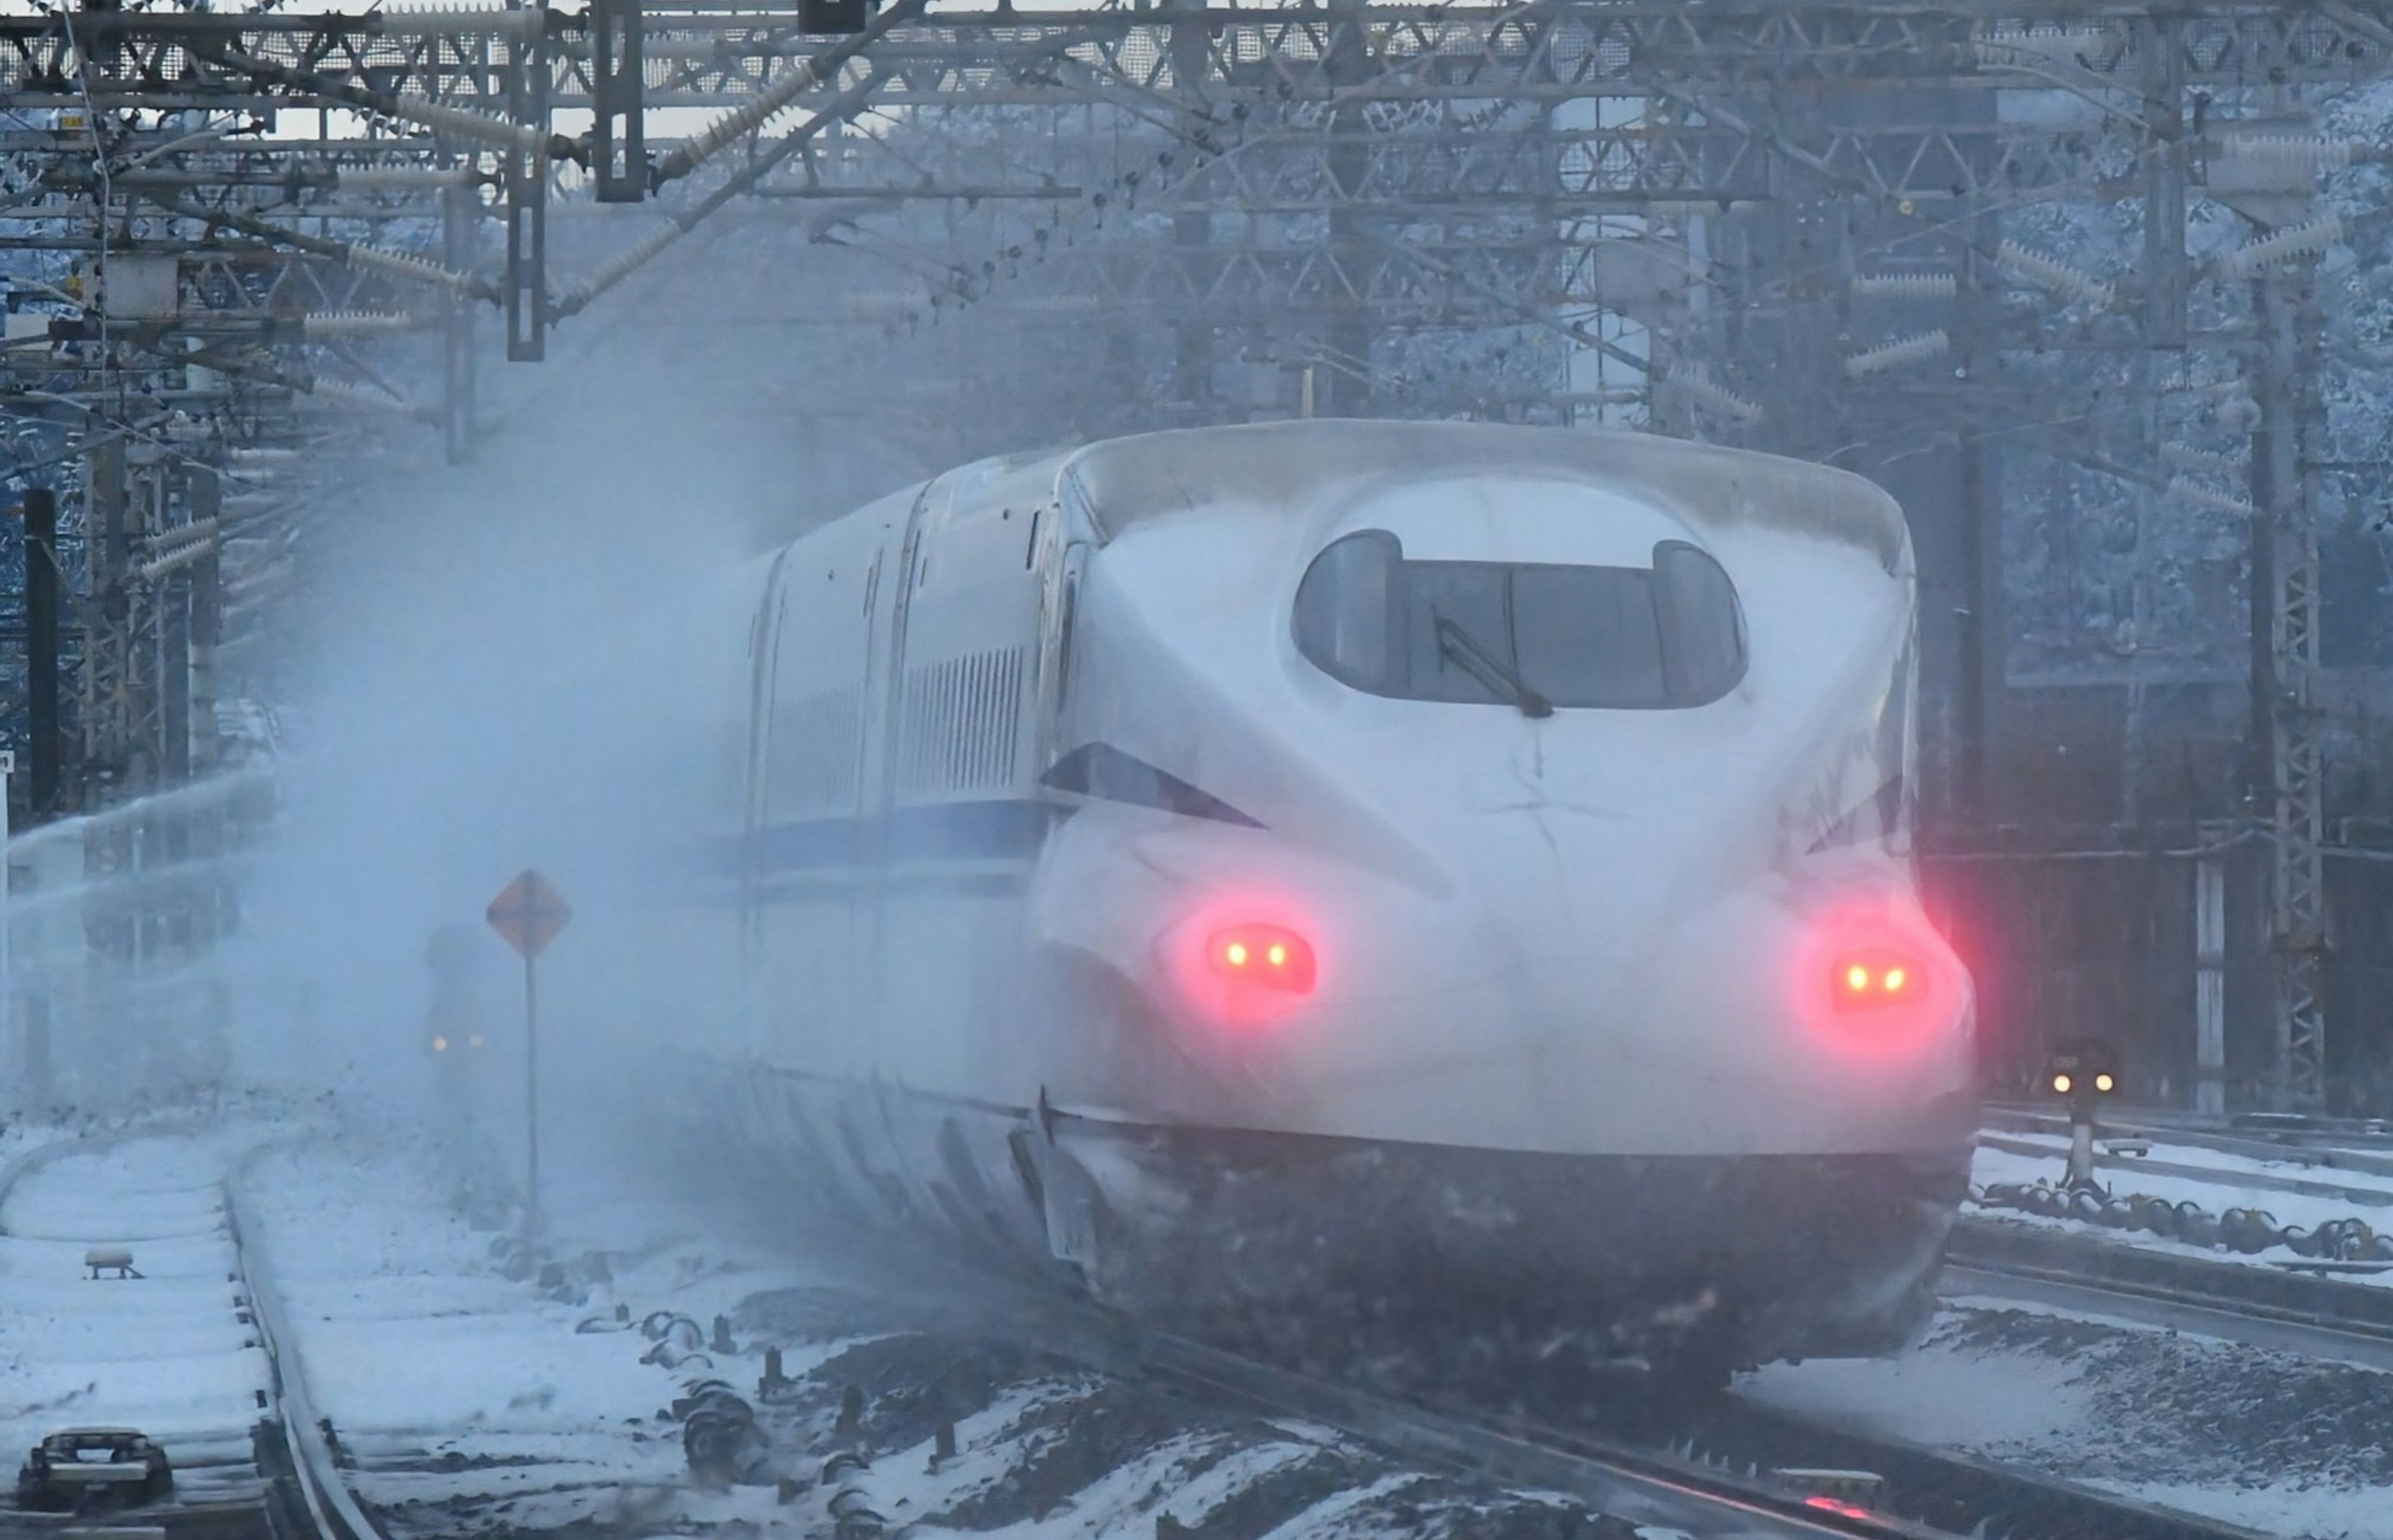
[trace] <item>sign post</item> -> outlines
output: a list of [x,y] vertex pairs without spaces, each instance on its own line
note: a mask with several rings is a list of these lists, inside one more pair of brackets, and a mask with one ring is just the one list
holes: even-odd
[[485,914],[490,925],[521,955],[524,966],[526,1036],[527,1228],[535,1231],[540,1223],[536,957],[562,932],[573,914],[563,894],[536,870],[528,868],[517,875],[490,903]]
[[30,1068],[19,1052],[14,1020],[12,935],[12,871],[6,853],[11,831],[8,801],[9,781],[15,771],[15,750],[0,750],[0,1064],[23,1076]]

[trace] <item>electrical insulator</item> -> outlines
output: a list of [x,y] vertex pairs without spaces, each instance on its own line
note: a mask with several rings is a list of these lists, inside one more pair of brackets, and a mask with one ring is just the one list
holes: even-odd
[[398,167],[326,167],[327,186],[343,192],[419,191],[465,184],[475,179],[475,173],[464,168]]
[[2282,230],[2217,256],[2215,267],[2219,277],[2230,281],[2247,278],[2267,268],[2321,251],[2344,238],[2344,227],[2340,216],[2330,215],[2309,224]]
[[2114,296],[2113,287],[2083,271],[2005,239],[1998,245],[1994,257],[1998,267],[2061,297],[2086,301],[2099,308],[2108,308]]
[[2246,462],[2179,442],[2170,441],[2162,443],[2160,452],[2162,460],[2184,468],[2226,476],[2240,476],[2247,473]]
[[2350,166],[2365,147],[2360,141],[2329,139],[2309,136],[2234,134],[2224,138],[2219,156],[2220,161],[2249,161],[2292,171],[2321,172]]
[[319,399],[359,403],[411,414],[416,411],[410,403],[379,391],[363,389],[334,381],[319,379],[308,385],[307,394]]
[[1869,274],[1855,275],[1850,284],[1852,297],[1918,301],[1950,300],[1957,294],[1956,276],[1950,272],[1918,272],[1915,273]]
[[432,261],[408,254],[352,243],[344,250],[343,262],[355,268],[381,273],[386,276],[444,287],[462,294],[475,294],[480,284],[471,275],[451,271]]
[[302,334],[305,340],[315,341],[336,337],[387,334],[408,331],[421,324],[415,317],[404,312],[350,310],[318,312],[307,315],[302,319]]
[[1950,349],[1949,334],[1942,328],[1885,344],[1846,358],[1843,367],[1847,377],[1856,379],[1941,356]]
[[2239,517],[2250,517],[2256,511],[2248,500],[2183,476],[2170,478],[2168,489],[2171,496]]
[[381,6],[376,14],[384,20],[402,20],[412,24],[436,21],[444,27],[452,23],[463,27],[476,20],[489,20],[504,17],[509,13],[503,5],[468,6],[410,4],[400,1]]
[[2084,69],[2088,59],[2108,61],[2117,59],[2125,50],[2123,38],[2109,30],[2086,27],[1999,27],[1971,40],[1979,62],[1995,66],[2033,61],[2051,62]]
[[2236,394],[2244,388],[2243,380],[2235,376],[2215,381],[2199,381],[2187,374],[2180,373],[2165,377],[2157,387],[2161,394],[2191,394],[2204,398],[2215,399]]
[[1690,366],[1671,371],[1667,380],[1690,398],[1735,421],[1748,424],[1759,421],[1763,416],[1763,410],[1759,404],[1742,398],[1712,379],[1699,368]]

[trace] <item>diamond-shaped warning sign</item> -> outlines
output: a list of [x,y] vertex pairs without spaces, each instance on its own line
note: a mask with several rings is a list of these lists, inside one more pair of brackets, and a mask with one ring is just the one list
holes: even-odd
[[485,917],[491,927],[525,958],[536,957],[564,930],[573,913],[563,894],[536,870],[526,869],[511,881],[489,906]]

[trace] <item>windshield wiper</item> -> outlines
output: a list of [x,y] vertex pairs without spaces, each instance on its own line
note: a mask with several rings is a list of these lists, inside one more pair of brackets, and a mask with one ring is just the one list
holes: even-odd
[[1536,720],[1552,715],[1554,708],[1550,700],[1529,685],[1516,672],[1457,622],[1441,616],[1433,618],[1440,655],[1458,663],[1492,691],[1509,697],[1523,715]]

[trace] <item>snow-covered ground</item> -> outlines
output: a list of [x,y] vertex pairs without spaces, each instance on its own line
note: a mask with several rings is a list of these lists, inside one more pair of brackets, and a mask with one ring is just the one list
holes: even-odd
[[[2275,1160],[2165,1142],[2105,1138],[2098,1142],[2098,1151],[2116,1156],[2099,1163],[2096,1175],[2111,1185],[2164,1194],[2164,1184],[2214,1210],[2249,1199],[2254,1207],[2317,1202],[2345,1215],[2393,1208],[2393,1178],[2322,1168],[2293,1159]],[[1980,1142],[1975,1181],[2056,1179],[2064,1168],[2069,1143],[2063,1135],[2005,1131],[1989,1133]],[[1996,1148],[1989,1141],[2033,1147],[2035,1153]]]
[[2393,1533],[2393,1374],[2255,1349],[2110,1317],[1964,1298],[1948,1299],[1925,1342],[1894,1359],[1777,1364],[1744,1377],[1744,1393],[1767,1403],[1835,1417],[1871,1431],[1998,1459],[2276,1534],[2334,1540],[2386,1540]]
[[[841,1448],[866,1451],[874,1468],[862,1481],[876,1506],[913,1534],[1153,1537],[1160,1517],[1275,1540],[1334,1540],[1368,1535],[1634,1538],[1638,1528],[1559,1495],[1509,1492],[1405,1467],[1326,1428],[1262,1418],[1171,1390],[1111,1379],[1046,1350],[987,1294],[948,1311],[938,1285],[877,1290],[850,1268],[816,1267],[783,1236],[726,1241],[759,1226],[735,1210],[696,1210],[615,1168],[553,1171],[548,1270],[515,1265],[502,1237],[474,1229],[446,1203],[442,1157],[427,1140],[349,1123],[339,1135],[281,1142],[248,1166],[241,1198],[252,1246],[268,1250],[284,1308],[286,1354],[305,1361],[312,1398],[355,1466],[351,1484],[395,1536],[569,1529],[628,1537],[793,1526],[795,1534],[829,1533],[822,1461]],[[734,1484],[693,1479],[672,1403],[717,1377],[755,1406],[760,1438]],[[667,1369],[640,1325],[656,1312],[686,1315],[702,1338],[694,1355]],[[779,1350],[786,1384],[761,1395],[767,1347]],[[952,1425],[957,1454],[935,1461],[941,1421]],[[839,1414],[853,1387],[860,1418],[843,1431]],[[726,1316],[732,1351],[715,1345],[715,1316]]]
[[[194,1476],[254,1481],[247,1442],[266,1370],[234,1311],[230,1247],[216,1197],[227,1182],[281,1302],[285,1365],[298,1364],[364,1499],[395,1537],[571,1530],[603,1539],[828,1530],[822,1461],[843,1448],[872,1457],[861,1487],[914,1534],[1150,1537],[1165,1519],[1201,1533],[1322,1540],[1366,1535],[1634,1536],[1635,1525],[1551,1494],[1506,1491],[1409,1467],[1337,1432],[1092,1372],[1042,1338],[1037,1312],[991,1291],[944,1308],[937,1278],[884,1288],[774,1227],[770,1208],[687,1201],[687,1175],[569,1150],[551,1168],[551,1237],[537,1258],[460,1216],[454,1168],[438,1142],[406,1124],[334,1109],[255,1108],[211,1132],[141,1131],[43,1152],[39,1131],[0,1135],[0,1172],[30,1157],[0,1214],[0,1436],[20,1448],[59,1426],[124,1420],[162,1437]],[[1747,1393],[1920,1442],[2015,1461],[2282,1533],[2393,1540],[2393,1376],[2042,1306],[1954,1299],[1919,1349],[1888,1361],[1778,1366],[1747,1377]],[[712,1377],[753,1407],[757,1430],[731,1482],[694,1478],[674,1403]],[[129,1244],[144,1280],[90,1282],[80,1264],[89,1244]],[[2035,1175],[2029,1161],[1998,1153],[1980,1165],[1981,1181]],[[762,1392],[766,1348],[778,1349],[785,1382]],[[661,1351],[644,1321],[686,1317]]]
[[[2114,1195],[2156,1197],[2173,1204],[2190,1202],[2214,1216],[2234,1207],[2256,1209],[2271,1217],[2278,1226],[2314,1230],[2329,1220],[2360,1220],[2378,1232],[2393,1232],[2393,1208],[2349,1199],[2256,1186],[2248,1180],[2252,1174],[2318,1179],[2318,1168],[2266,1161],[2193,1147],[2154,1143],[2148,1160],[2134,1158],[2099,1168],[2096,1176]],[[2275,1267],[2306,1259],[2280,1245],[2246,1255],[2220,1247],[2190,1245],[2145,1231],[2114,1229],[2073,1219],[2034,1215],[2008,1207],[1988,1206],[1975,1210],[2000,1220],[2063,1232],[2099,1234],[2110,1241],[2173,1254]],[[2066,1145],[2056,1140],[2006,1134],[2052,1147],[2049,1157],[1981,1146],[1974,1156],[1972,1181],[1980,1189],[1997,1183],[2060,1182],[2065,1168]],[[2338,1172],[2327,1178],[2330,1184],[2364,1194],[2381,1190],[2393,1201],[2393,1181],[2361,1177],[2347,1181]],[[2338,1272],[2342,1281],[2393,1288],[2393,1270]],[[2153,1169],[2153,1163],[2202,1167],[2216,1175],[2196,1178]]]
[[[72,1427],[130,1426],[156,1439],[175,1464],[178,1496],[187,1501],[251,1495],[258,1489],[250,1432],[259,1416],[269,1368],[254,1329],[243,1319],[234,1244],[225,1218],[221,1183],[254,1134],[228,1131],[201,1135],[134,1132],[101,1139],[35,1132],[23,1135],[0,1220],[0,1448],[12,1461],[46,1434]],[[84,1259],[94,1246],[129,1250],[137,1277],[90,1277]]]

